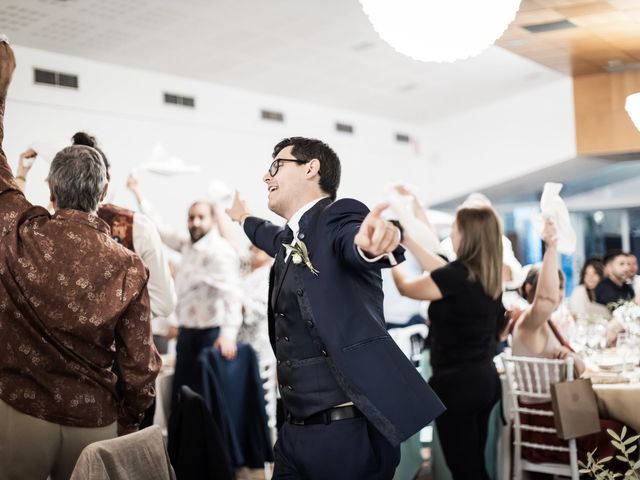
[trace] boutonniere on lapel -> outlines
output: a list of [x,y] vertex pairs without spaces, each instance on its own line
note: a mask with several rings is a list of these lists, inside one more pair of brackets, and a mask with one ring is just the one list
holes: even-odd
[[302,240],[296,238],[291,244],[283,244],[286,250],[286,253],[292,257],[291,259],[294,264],[297,265],[304,263],[314,275],[318,276],[319,272],[312,264],[309,257],[308,250],[305,244]]

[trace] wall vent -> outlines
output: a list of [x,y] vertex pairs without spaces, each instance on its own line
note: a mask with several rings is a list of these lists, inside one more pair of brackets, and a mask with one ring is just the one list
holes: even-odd
[[410,136],[406,134],[397,133],[395,138],[398,143],[410,143]]
[[353,134],[355,128],[351,125],[344,123],[337,122],[335,126],[336,130],[336,131],[351,134]]
[[573,28],[577,27],[575,24],[567,20],[558,21],[524,26],[522,27],[532,33],[538,33]]
[[78,89],[79,87],[79,83],[78,76],[76,75],[47,70],[36,68],[34,68],[34,83],[43,85],[58,86],[67,88]]
[[195,108],[195,98],[193,97],[184,96],[168,93],[164,93],[164,103],[169,104],[178,105],[186,107]]
[[281,112],[272,111],[266,110],[261,110],[261,118],[264,120],[279,122],[284,122],[284,114]]

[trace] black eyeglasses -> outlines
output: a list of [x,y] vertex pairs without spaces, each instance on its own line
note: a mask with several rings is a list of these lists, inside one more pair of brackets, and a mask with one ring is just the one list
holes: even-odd
[[268,171],[270,176],[274,178],[277,174],[280,168],[281,164],[280,162],[294,162],[300,164],[304,164],[309,162],[307,160],[291,159],[275,159],[271,164]]

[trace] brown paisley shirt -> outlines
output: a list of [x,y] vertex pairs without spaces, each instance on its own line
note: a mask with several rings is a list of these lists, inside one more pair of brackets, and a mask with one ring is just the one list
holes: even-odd
[[[162,363],[151,337],[149,298],[147,288],[148,273],[140,258],[111,239],[108,225],[96,216],[76,210],[62,209],[51,215],[44,208],[32,206],[18,188],[2,148],[5,101],[0,98],[0,398],[19,411],[58,424],[83,427],[107,426],[117,420],[126,429],[134,428],[155,395],[153,383]],[[116,377],[112,371],[114,361],[120,367],[122,382],[116,391]]]

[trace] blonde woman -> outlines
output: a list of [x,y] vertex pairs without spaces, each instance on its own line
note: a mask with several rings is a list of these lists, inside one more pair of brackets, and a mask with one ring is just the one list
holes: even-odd
[[501,303],[502,283],[502,235],[500,223],[494,210],[489,207],[462,208],[457,211],[451,237],[457,260],[449,263],[408,238],[403,242],[430,274],[409,281],[397,267],[393,269],[394,279],[400,293],[411,298],[431,301],[429,312],[431,345],[431,361],[433,375],[429,382],[448,410],[436,420],[439,437],[448,467],[456,480],[489,479],[483,460],[490,412],[500,396],[500,381],[492,359],[496,351],[497,333],[504,319],[504,310]]

